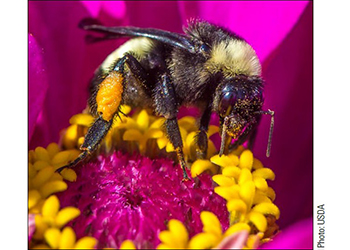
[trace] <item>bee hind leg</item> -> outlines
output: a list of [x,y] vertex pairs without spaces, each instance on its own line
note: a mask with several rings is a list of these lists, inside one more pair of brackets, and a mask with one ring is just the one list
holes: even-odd
[[[90,128],[85,136],[84,142],[80,149],[82,152],[76,159],[64,166],[55,171],[60,173],[63,169],[75,167],[80,162],[87,158],[91,153],[95,151],[113,124],[114,117],[119,115],[120,110],[119,108],[122,101],[125,87],[124,70],[125,64],[127,64],[131,72],[140,79],[144,88],[148,88],[145,83],[147,80],[147,75],[146,73],[138,61],[130,54],[126,53],[123,57],[118,60],[111,71],[105,77],[100,80],[95,76],[92,81],[93,89],[89,102],[90,110],[94,116],[98,116]],[[110,103],[117,103],[111,108],[103,103],[105,99],[116,100]],[[99,111],[98,107],[104,107],[104,112]],[[112,90],[109,90],[110,86],[114,86]],[[101,102],[97,100],[101,98]],[[98,92],[101,91],[101,94]]]
[[60,173],[63,169],[67,168],[71,168],[75,167],[78,163],[82,161],[94,151],[96,150],[100,143],[111,127],[113,122],[113,118],[109,121],[105,121],[102,117],[98,117],[94,122],[92,126],[89,128],[87,133],[85,136],[84,142],[80,148],[82,152],[76,159],[64,166],[57,169],[58,170],[55,171]]

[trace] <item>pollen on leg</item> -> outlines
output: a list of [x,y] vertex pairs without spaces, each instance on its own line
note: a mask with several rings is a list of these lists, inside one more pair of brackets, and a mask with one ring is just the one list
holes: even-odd
[[113,71],[104,79],[104,80],[100,85],[96,98],[97,106],[97,111],[101,114],[103,119],[107,121],[111,120],[113,116],[117,111],[121,101],[123,90],[123,74]]

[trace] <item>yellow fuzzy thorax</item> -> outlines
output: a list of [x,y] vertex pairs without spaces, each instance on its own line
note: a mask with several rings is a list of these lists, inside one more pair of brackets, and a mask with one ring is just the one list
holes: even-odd
[[251,46],[247,43],[243,41],[237,40],[233,40],[228,43],[224,42],[219,43],[214,45],[211,51],[210,59],[205,63],[205,68],[210,72],[217,72],[221,71],[227,77],[231,77],[240,74],[244,74],[249,76],[254,75],[261,75],[261,66],[258,58],[255,52]]

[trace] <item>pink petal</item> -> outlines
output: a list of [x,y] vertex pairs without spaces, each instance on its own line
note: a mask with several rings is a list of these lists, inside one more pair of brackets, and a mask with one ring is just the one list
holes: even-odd
[[312,102],[313,90],[312,25],[312,3],[305,10],[299,21],[277,50],[273,56],[263,64],[263,75],[266,81],[264,109],[270,109],[275,111],[275,128],[272,140],[271,156],[267,159],[265,154],[270,123],[270,117],[264,116],[258,130],[254,151],[256,156],[268,167],[272,168],[276,176],[275,181],[270,182],[276,193],[276,205],[281,209],[281,217],[277,223],[282,228],[304,218],[311,216],[312,212],[312,164],[313,160],[312,139],[313,132],[312,123],[313,106]]
[[312,217],[299,222],[287,228],[281,232],[270,242],[264,245],[259,249],[312,249],[313,243],[313,228]]
[[35,229],[35,214],[29,214],[28,217],[28,241],[29,243],[34,233]]
[[121,1],[116,2],[112,1],[81,1],[81,2],[88,11],[89,12],[89,16],[96,18],[98,18],[101,13],[106,13],[112,18],[118,19],[124,17],[125,15],[126,8],[125,6],[125,2]]
[[129,25],[141,27],[151,27],[155,28],[168,30],[174,32],[182,32],[182,27],[183,23],[181,21],[180,15],[178,11],[178,3],[175,1],[126,1],[128,23]]
[[307,1],[198,1],[194,2],[190,1],[181,1],[179,3],[183,21],[190,18],[198,17],[208,21],[228,28],[244,38],[251,44],[256,51],[261,61],[264,61],[267,57],[282,41],[294,26],[303,12],[308,3]]
[[37,42],[44,50],[43,61],[46,67],[49,83],[49,87],[47,90],[47,95],[42,112],[41,123],[36,126],[34,140],[30,143],[31,148],[39,145],[44,146],[53,141],[58,141],[60,129],[68,126],[69,117],[85,108],[88,94],[87,87],[87,83],[91,76],[93,71],[98,66],[98,61],[94,61],[94,66],[86,56],[87,52],[84,40],[85,33],[77,28],[78,22],[84,17],[88,16],[88,12],[81,3],[65,1],[60,2],[48,1],[30,1],[28,5],[29,9],[29,31],[36,38]]
[[29,61],[28,68],[29,77],[28,100],[29,105],[28,110],[28,140],[31,139],[38,116],[43,107],[43,104],[45,99],[48,86],[47,77],[47,73],[43,63],[43,56],[44,52],[42,48],[38,45],[34,37],[30,33],[28,40],[29,43],[28,48],[28,57]]
[[241,249],[245,246],[247,239],[249,235],[248,231],[243,230],[243,231],[238,232],[233,234],[229,236],[224,238],[215,248],[218,249]]

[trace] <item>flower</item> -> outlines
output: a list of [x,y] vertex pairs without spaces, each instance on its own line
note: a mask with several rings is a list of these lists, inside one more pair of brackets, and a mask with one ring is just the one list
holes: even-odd
[[221,224],[217,217],[212,213],[207,211],[203,211],[200,215],[203,226],[203,232],[197,234],[189,240],[189,236],[187,231],[183,224],[179,221],[174,219],[170,220],[168,224],[168,230],[165,230],[159,233],[159,237],[162,243],[158,245],[157,249],[170,249],[181,248],[200,249],[204,249],[215,248],[223,238]]
[[[142,154],[152,158],[167,155],[173,152],[176,159],[175,150],[166,135],[164,127],[165,118],[149,115],[145,109],[139,112],[135,112],[130,117],[122,115],[116,119],[112,126],[112,128],[106,136],[102,145],[102,150],[109,153],[112,149],[125,150],[132,154],[136,150]],[[70,120],[71,125],[67,128],[62,141],[63,147],[69,149],[78,148],[82,145],[85,134],[88,128],[92,123],[94,118],[89,114],[84,112],[73,116]],[[184,146],[183,151],[187,162],[192,162],[197,158],[196,151],[195,137],[197,133],[196,121],[193,116],[184,116],[178,120],[179,127]],[[219,132],[218,126],[210,125],[208,129],[208,150],[207,157],[213,156],[217,150],[216,150],[214,142],[209,138]],[[130,106],[123,105],[121,109],[124,114],[128,114],[131,110]],[[215,171],[215,166],[211,171]]]
[[[263,143],[256,144],[253,153],[273,170],[278,177],[271,185],[279,195],[276,203],[283,215],[279,221],[282,231],[293,223],[312,214],[312,115],[312,3],[304,2],[263,2],[259,3],[241,2],[229,2],[225,3],[211,2],[159,2],[150,4],[145,2],[135,3],[122,1],[110,3],[107,8],[106,3],[80,2],[29,2],[29,31],[35,38],[37,44],[44,49],[42,55],[42,65],[49,80],[42,109],[38,113],[33,107],[33,99],[29,99],[29,117],[38,117],[29,120],[29,128],[33,127],[34,131],[30,141],[30,149],[58,141],[60,130],[68,125],[69,118],[83,109],[87,100],[86,84],[93,71],[109,52],[113,50],[121,41],[108,41],[104,43],[86,46],[83,41],[84,32],[76,30],[76,24],[81,18],[90,15],[98,18],[107,25],[125,25],[157,27],[173,31],[181,32],[181,26],[188,17],[197,16],[226,26],[230,29],[236,31],[250,42],[256,50],[263,63],[263,75],[267,83],[265,90],[266,101],[264,106],[276,112],[276,123],[271,156],[268,160],[263,158],[265,147]],[[45,80],[41,81],[37,86],[29,76],[29,94],[34,92],[40,101],[39,91],[45,90]],[[261,123],[256,141],[261,142],[266,141],[265,136],[270,122],[263,118]],[[157,15],[148,16],[153,10],[158,8]],[[61,11],[73,14],[62,17]],[[298,50],[302,53],[293,53]],[[69,36],[70,42],[66,43]]]
[[59,195],[61,202],[66,206],[73,206],[82,211],[82,215],[75,219],[71,226],[78,236],[90,235],[98,239],[98,248],[112,248],[119,247],[122,241],[130,239],[138,249],[143,248],[155,248],[159,243],[158,234],[160,230],[165,229],[165,222],[170,219],[177,219],[184,223],[189,230],[190,237],[201,230],[199,212],[205,209],[218,215],[224,227],[228,227],[228,213],[224,200],[213,192],[213,185],[210,175],[204,174],[194,181],[182,182],[182,171],[178,166],[174,167],[172,161],[167,159],[152,160],[136,154],[132,156],[118,152],[108,156],[99,155],[97,160],[85,164],[77,170],[79,181],[70,183],[68,189]]
[[[66,227],[61,231],[56,228],[51,228],[45,231],[45,239],[50,247],[53,249],[89,249],[94,248],[97,242],[94,238],[86,236],[82,238],[77,241],[75,240],[76,238],[75,234],[72,228],[70,227]],[[48,247],[44,245],[43,245],[41,246],[46,248]]]
[[80,215],[80,211],[74,207],[66,207],[60,210],[60,204],[58,199],[54,194],[44,201],[43,205],[38,213],[29,215],[30,232],[29,233],[30,248],[50,248],[54,249],[75,248],[93,248],[96,244],[96,239],[87,236],[83,237],[76,242],[76,237],[74,231],[69,227],[64,227],[61,232],[61,228],[67,224],[71,220]]
[[[265,168],[259,160],[253,157],[252,152],[241,146],[228,155],[219,156],[215,155],[208,159],[195,160],[191,167],[191,176],[196,179],[188,182],[182,182],[182,172],[179,167],[174,168],[172,161],[165,159],[159,159],[160,155],[171,157],[164,147],[155,142],[159,137],[148,136],[148,131],[162,132],[161,123],[164,119],[149,115],[146,110],[138,110],[129,117],[120,117],[106,136],[96,160],[92,160],[77,169],[78,173],[71,169],[64,169],[61,176],[71,182],[62,189],[52,189],[49,193],[65,191],[57,194],[64,207],[78,207],[82,214],[69,224],[79,238],[83,238],[87,235],[93,236],[99,248],[107,247],[112,248],[130,246],[131,242],[135,248],[159,248],[170,247],[209,248],[217,246],[223,240],[230,242],[227,238],[235,234],[243,235],[242,231],[248,232],[244,241],[241,236],[232,242],[236,245],[238,239],[249,248],[270,240],[278,228],[275,223],[279,216],[279,209],[272,203],[275,198],[275,192],[267,184],[266,179],[274,180],[274,174],[271,169]],[[38,212],[36,226],[52,249],[60,245],[60,231],[56,229],[49,230],[46,224],[42,225],[40,218],[45,215],[48,206],[56,196],[50,196],[41,207],[35,195],[40,186],[49,186],[54,171],[76,157],[84,135],[93,118],[89,114],[81,113],[73,116],[70,120],[71,125],[63,132],[62,145],[63,151],[54,143],[49,144],[47,148],[37,147],[34,151],[30,151],[30,165],[34,171],[30,180],[30,196],[30,210]],[[185,136],[195,127],[188,122],[194,117],[184,116],[179,121],[188,155],[190,155],[193,137]],[[169,230],[159,233],[169,219]],[[179,229],[187,240],[178,241]],[[218,131],[218,127],[212,126],[209,135]],[[156,158],[152,160],[139,155],[147,154]],[[212,176],[207,173],[216,174],[219,170],[217,166],[221,166],[220,174]],[[62,181],[62,177],[54,172],[58,176],[52,179]],[[128,113],[130,108],[124,105],[123,109]],[[213,189],[213,181],[220,185]],[[125,151],[129,154],[114,151],[115,149]],[[219,196],[227,200],[226,204]],[[147,144],[147,150],[142,150]],[[31,207],[37,204],[35,210]],[[132,139],[135,134],[137,140]],[[52,214],[56,214],[57,207]],[[67,219],[75,217],[77,213]],[[78,174],[79,180],[75,181]],[[40,170],[37,174],[34,170]]]
[[34,131],[34,127],[37,122],[39,114],[40,114],[48,87],[47,74],[44,64],[43,59],[43,51],[37,43],[36,39],[31,35],[29,35],[28,40],[29,45],[28,46],[28,58],[31,63],[29,65],[28,75],[30,84],[28,90],[28,101],[31,105],[29,114],[28,119],[28,136],[29,140],[30,140]]
[[312,249],[313,243],[313,222],[311,218],[302,220],[285,229],[282,233],[278,234],[270,243],[262,246],[261,249],[303,249],[307,248],[308,249]]
[[[159,239],[163,242],[158,245],[157,249],[179,249],[177,248],[186,249],[205,249],[218,248],[225,245],[227,241],[234,239],[233,242],[234,246],[238,248],[243,248],[248,240],[248,236],[249,232],[246,230],[240,230],[234,233],[228,229],[223,235],[221,224],[217,217],[212,213],[207,211],[203,211],[200,215],[203,226],[203,232],[197,234],[190,239],[186,230],[183,224],[179,221],[173,219],[169,221],[168,226],[168,230],[165,230],[159,233]],[[235,239],[238,235],[243,236],[239,239]],[[232,228],[233,226],[229,227]]]
[[35,230],[35,215],[33,214],[29,214],[28,217],[28,241],[30,242]]
[[[215,192],[227,200],[227,207],[230,212],[230,224],[236,226],[230,229],[235,230],[243,228],[249,231],[256,231],[264,234],[264,238],[268,238],[270,235],[274,235],[274,231],[279,228],[275,226],[275,220],[279,219],[280,213],[279,209],[273,202],[275,199],[275,192],[267,183],[266,179],[274,180],[275,176],[271,169],[263,167],[260,161],[254,157],[250,150],[243,150],[242,146],[235,151],[226,156],[221,157],[215,156],[211,158],[211,161],[222,167],[222,174],[214,175],[213,179],[219,186],[215,188]],[[256,229],[251,229],[250,223]]]
[[[212,248],[220,245],[231,244],[254,248],[261,243],[270,241],[278,228],[275,222],[280,213],[278,207],[272,203],[275,198],[275,191],[267,185],[266,179],[274,180],[275,176],[272,170],[264,167],[260,161],[253,156],[252,152],[241,146],[227,155],[215,155],[207,159],[195,160],[191,167],[191,176],[196,179],[188,182],[182,182],[182,172],[179,167],[174,168],[172,160],[159,158],[160,152],[165,151],[165,145],[161,146],[157,143],[148,143],[160,138],[149,136],[147,131],[162,132],[161,119],[148,114],[146,110],[138,110],[129,117],[121,117],[115,123],[102,143],[102,150],[90,161],[77,169],[78,173],[71,169],[63,169],[62,176],[53,172],[79,155],[79,148],[89,125],[93,118],[88,114],[83,113],[75,115],[69,120],[71,124],[62,135],[62,149],[55,143],[51,143],[45,148],[39,147],[29,152],[29,211],[36,214],[34,229],[34,247],[49,246],[53,248],[68,246],[102,247],[169,248],[175,247],[192,248]],[[184,135],[194,129],[189,115],[178,120]],[[59,211],[59,201],[53,193],[57,194],[65,208]],[[189,155],[193,146],[191,139],[187,146]],[[218,131],[218,127],[212,126],[209,135]],[[158,156],[152,160],[139,154]],[[73,219],[67,229],[59,229]],[[169,220],[169,230],[159,231],[163,229]],[[131,108],[124,105],[123,109],[127,114]],[[137,135],[138,141],[132,140],[133,133]],[[129,153],[114,152],[115,148]],[[76,235],[81,239],[75,244]],[[188,142],[188,136],[184,136],[184,142]],[[213,181],[219,185],[213,189]],[[147,145],[148,151],[141,150]],[[69,181],[68,186],[63,180]],[[227,204],[221,197],[227,200]]]
[[[164,119],[151,115],[145,110],[135,111],[130,117],[122,117],[116,121],[102,144],[101,153],[96,160],[85,164],[76,171],[80,181],[68,183],[68,188],[64,193],[58,194],[63,205],[78,207],[83,214],[73,222],[71,226],[79,237],[91,235],[97,239],[99,248],[116,248],[129,243],[125,240],[129,240],[139,248],[155,248],[159,243],[158,235],[159,231],[165,228],[165,222],[174,219],[185,224],[191,236],[201,231],[201,222],[199,214],[203,209],[219,215],[221,225],[226,229],[228,225],[228,213],[224,200],[214,193],[211,176],[207,174],[202,174],[194,181],[182,182],[183,175],[180,167],[174,168],[172,160],[158,159],[162,156],[173,158],[165,149],[168,141],[164,134],[162,123]],[[71,124],[64,133],[62,140],[62,146],[68,150],[73,150],[81,145],[81,140],[93,118],[87,114],[76,114],[70,120]],[[194,117],[185,116],[179,120],[180,129],[184,135],[186,152],[190,152],[191,145],[186,144],[187,138],[194,126],[189,123]],[[129,154],[119,152],[106,155],[106,151],[112,153],[114,149],[121,150]],[[157,158],[152,160],[141,156],[139,154]],[[130,107],[124,106],[127,114]],[[156,143],[160,138],[165,143]],[[218,132],[218,127],[210,129]],[[161,136],[148,136],[157,134]]]
[[[219,185],[213,189],[218,194],[227,200],[227,208],[230,213],[230,226],[225,232],[223,236],[228,237],[243,230],[248,232],[245,242],[247,248],[254,248],[262,243],[269,242],[273,236],[277,233],[279,228],[275,222],[280,216],[280,209],[273,203],[276,196],[275,192],[268,184],[266,180],[275,180],[275,173],[270,169],[263,166],[260,160],[255,158],[250,150],[245,149],[242,145],[227,155],[220,156],[216,155],[207,160],[198,160],[191,165],[192,176],[197,176],[201,170],[210,169],[215,164],[221,166],[220,174],[215,175],[211,178]],[[220,240],[230,241],[226,238]]]

